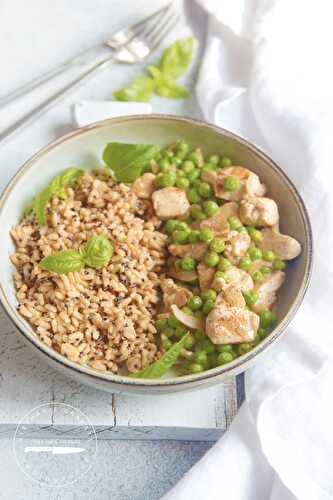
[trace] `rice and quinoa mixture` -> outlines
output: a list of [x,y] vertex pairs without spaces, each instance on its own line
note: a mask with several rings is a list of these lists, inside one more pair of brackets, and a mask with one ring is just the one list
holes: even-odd
[[[155,338],[156,331],[154,324],[159,298],[159,275],[165,263],[165,245],[167,236],[158,230],[162,222],[153,216],[147,221],[142,218],[149,207],[133,193],[128,185],[116,183],[110,179],[101,180],[93,175],[84,175],[78,179],[75,188],[68,188],[68,197],[65,201],[54,196],[47,209],[49,216],[47,225],[41,227],[34,217],[27,216],[11,231],[17,250],[10,258],[17,269],[13,276],[19,302],[19,311],[31,324],[42,341],[70,359],[100,370],[110,370],[116,374],[125,362],[129,371],[135,371],[153,362],[161,354]],[[56,275],[40,268],[39,263],[42,258],[65,248],[78,248],[95,234],[107,234],[113,242],[114,254],[109,264],[101,269],[85,268],[77,272]]]
[[157,145],[109,143],[103,153],[104,167],[91,173],[73,166],[61,172],[32,200],[32,208],[10,232],[17,250],[10,257],[16,269],[13,273],[19,312],[26,319],[43,342],[71,360],[99,370],[145,378],[158,378],[173,367],[179,375],[196,373],[228,363],[251,350],[269,334],[277,319],[275,309],[278,292],[285,281],[288,261],[295,259],[301,252],[299,241],[279,231],[279,210],[275,201],[267,196],[267,189],[257,174],[242,166],[234,165],[229,157],[216,154],[205,156],[199,148],[191,150],[185,141],[181,140],[161,150]]

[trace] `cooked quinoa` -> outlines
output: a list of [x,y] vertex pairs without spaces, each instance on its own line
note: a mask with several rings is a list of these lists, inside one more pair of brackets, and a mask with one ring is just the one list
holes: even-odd
[[[80,178],[74,188],[67,188],[67,200],[53,197],[47,208],[47,224],[41,227],[32,215],[24,217],[19,224],[12,229],[11,234],[17,248],[11,259],[16,268],[13,276],[19,304],[17,309],[30,323],[42,341],[73,361],[101,370],[109,370],[116,374],[125,366],[130,372],[141,369],[160,357],[154,321],[159,303],[159,274],[164,267],[166,255],[165,248],[167,236],[158,230],[162,222],[154,216],[145,221],[143,217],[150,208],[150,204],[138,198],[126,184],[115,183],[110,179],[87,174]],[[80,248],[92,235],[107,234],[114,246],[114,254],[109,264],[101,269],[86,268],[67,274],[56,274],[40,268],[39,263],[42,258],[65,248]]]

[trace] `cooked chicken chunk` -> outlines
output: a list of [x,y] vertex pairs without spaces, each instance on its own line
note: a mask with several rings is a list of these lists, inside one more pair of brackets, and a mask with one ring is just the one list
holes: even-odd
[[241,307],[245,307],[246,303],[243,295],[240,289],[236,287],[228,285],[223,289],[223,293],[222,294],[225,300],[229,306]]
[[268,308],[275,302],[276,298],[276,293],[279,288],[283,285],[285,278],[285,273],[281,271],[275,271],[271,273],[266,275],[265,275],[264,279],[256,284],[254,288],[259,294],[259,297],[255,304],[252,307],[255,312],[260,312]]
[[250,267],[247,271],[251,276],[255,271],[260,270],[261,267],[267,267],[272,268],[273,263],[271,262],[265,261],[261,259],[258,259],[252,262]]
[[214,344],[240,343],[253,341],[259,326],[259,316],[246,308],[234,306],[228,306],[227,302],[221,300],[208,315],[206,321],[206,334]]
[[167,312],[171,311],[171,306],[175,305],[181,308],[185,306],[188,300],[192,295],[191,291],[184,287],[176,285],[172,279],[165,279],[161,282],[161,286],[163,294],[164,309],[166,313]]
[[152,196],[153,205],[157,216],[163,220],[170,218],[182,216],[187,214],[190,207],[185,191],[179,188],[173,187],[167,187],[162,189],[155,191]]
[[273,251],[277,258],[283,260],[290,260],[296,258],[301,252],[301,246],[299,242],[295,239],[287,235],[282,234],[275,230],[271,228],[266,228],[261,231],[263,236],[262,241],[258,242],[258,245],[261,250],[269,250]]
[[230,250],[233,255],[237,257],[241,257],[244,256],[251,244],[251,239],[248,233],[246,232],[241,232],[243,233],[238,233],[231,237],[230,242],[231,250]]
[[274,200],[266,197],[249,197],[240,202],[240,220],[245,224],[249,225],[268,226],[272,226],[278,223],[279,219],[279,214],[277,205]]
[[203,242],[199,242],[201,243],[179,245],[173,244],[169,245],[168,249],[171,255],[178,257],[192,257],[196,260],[201,260],[204,256],[207,250],[207,243]]
[[225,275],[227,283],[238,288],[243,292],[247,291],[253,288],[253,281],[251,276],[245,271],[233,266],[225,272]]
[[150,199],[153,193],[156,188],[155,181],[155,175],[151,173],[147,172],[148,173],[145,173],[137,179],[136,180],[133,184],[132,189],[135,194],[140,198],[145,199]]
[[213,280],[215,271],[213,267],[208,267],[205,263],[201,262],[197,267],[197,269],[199,280],[200,288],[203,289],[209,288]]
[[220,207],[216,214],[201,222],[200,225],[201,228],[209,228],[213,230],[216,235],[227,236],[230,230],[228,222],[228,218],[231,216],[238,216],[238,205],[234,202],[230,202]]
[[197,275],[195,271],[185,271],[181,269],[178,269],[174,264],[169,267],[168,266],[167,275],[175,279],[186,282],[192,282],[197,279]]
[[[213,186],[216,197],[228,200],[238,201],[242,199],[246,196],[263,196],[266,191],[265,185],[261,184],[258,176],[246,168],[238,166],[234,166],[222,169],[218,172],[209,171],[204,173],[204,179]],[[239,188],[236,190],[231,192],[226,190],[224,186],[225,179],[230,176],[233,176],[237,178],[239,182]]]

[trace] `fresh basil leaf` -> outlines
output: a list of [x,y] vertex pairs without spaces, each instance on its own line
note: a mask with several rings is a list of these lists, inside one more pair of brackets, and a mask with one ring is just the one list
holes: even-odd
[[46,222],[45,209],[51,197],[55,195],[61,198],[66,199],[66,194],[65,187],[73,185],[76,179],[84,174],[84,170],[75,167],[71,167],[66,169],[58,175],[54,177],[46,187],[39,193],[35,197],[32,202],[33,209],[38,220],[39,224],[44,225]]
[[192,36],[175,41],[171,46],[164,50],[161,60],[160,65],[161,70],[163,74],[175,79],[182,75],[186,70],[190,63],[192,58],[195,45],[195,40]]
[[78,251],[74,250],[64,250],[43,258],[39,264],[40,267],[49,271],[61,274],[78,271],[84,267],[84,262],[82,257]]
[[113,92],[113,97],[120,101],[138,101],[145,102],[149,101],[152,95],[154,88],[154,82],[150,77],[146,76],[139,76],[128,84],[121,88]]
[[155,82],[155,92],[159,95],[164,97],[173,98],[186,98],[189,94],[187,90],[176,82],[175,79],[165,74],[158,68],[155,66],[151,65],[147,68],[153,77]]
[[92,267],[98,269],[108,264],[113,254],[113,246],[105,235],[93,236],[95,237],[90,238],[84,247],[79,250],[80,254],[84,262],[87,266]]
[[139,371],[130,374],[129,377],[142,378],[158,378],[165,374],[175,363],[180,353],[184,347],[189,333],[186,333],[180,341],[172,345],[170,349],[164,353],[164,355],[158,360],[149,366]]
[[129,183],[135,181],[141,174],[144,167],[150,160],[156,156],[160,149],[158,145],[142,144],[133,144],[115,142],[107,144],[103,154],[103,161],[113,170],[116,180],[120,182],[127,182]]

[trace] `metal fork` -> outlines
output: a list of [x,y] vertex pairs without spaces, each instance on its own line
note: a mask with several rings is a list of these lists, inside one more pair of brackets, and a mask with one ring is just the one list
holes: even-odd
[[[102,70],[110,64],[116,62],[130,64],[135,64],[143,61],[158,47],[165,37],[176,25],[180,21],[180,16],[172,9],[173,1],[170,4],[148,18],[130,27],[124,28],[113,35],[105,44],[109,47],[116,50],[93,65],[78,77],[63,87],[0,133],[0,142],[6,139],[15,132],[19,131],[25,126],[32,122],[66,96],[73,90],[78,88],[90,78]],[[49,73],[30,83],[29,91],[41,84],[57,75],[66,69],[59,67]],[[69,64],[78,58],[74,58],[65,64],[67,69]],[[21,88],[20,95],[27,91]]]

